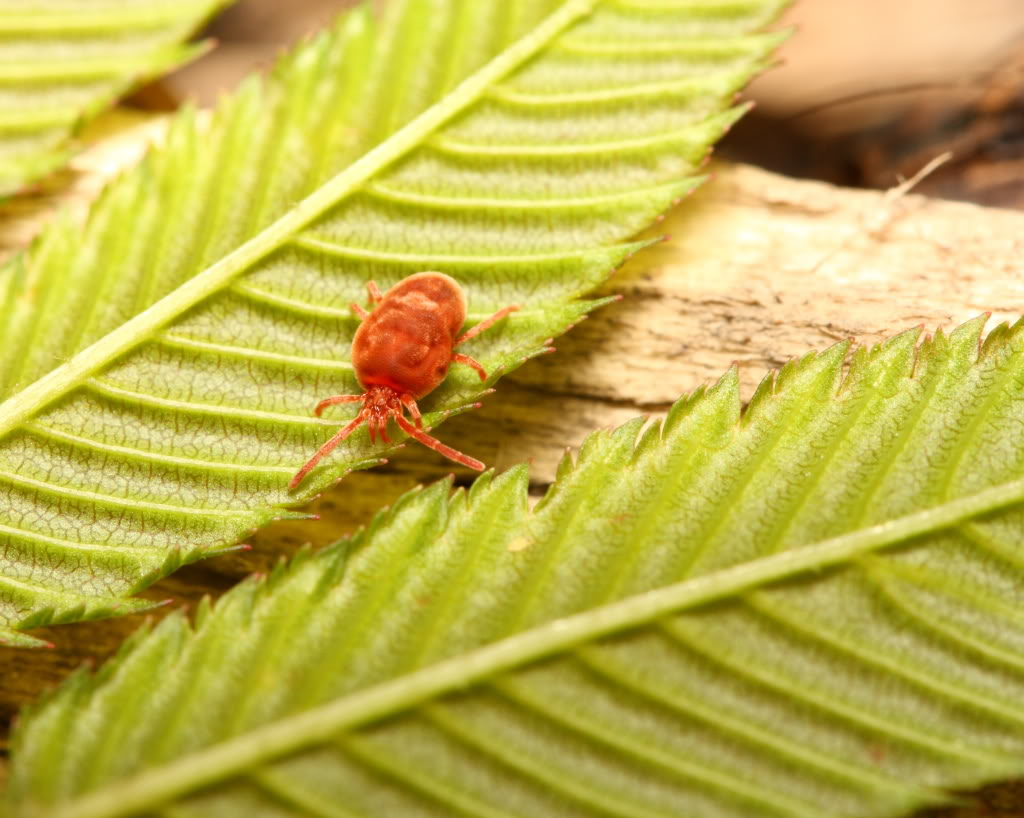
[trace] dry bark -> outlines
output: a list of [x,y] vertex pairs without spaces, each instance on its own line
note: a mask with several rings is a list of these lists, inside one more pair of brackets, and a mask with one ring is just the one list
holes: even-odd
[[[1020,251],[1024,214],[908,195],[894,196],[788,179],[748,166],[720,165],[715,180],[669,214],[657,231],[671,238],[635,257],[604,288],[624,295],[558,341],[558,353],[531,362],[501,382],[482,410],[450,420],[442,430],[445,441],[501,469],[528,459],[536,492],[552,480],[559,457],[596,427],[614,425],[640,414],[661,415],[678,396],[714,379],[735,363],[747,396],[765,373],[795,356],[847,339],[869,344],[916,325],[950,328],[982,312],[993,312],[992,324],[1024,315],[1024,281]],[[448,474],[451,464],[421,447],[406,447],[386,469],[355,474],[314,504],[323,517],[319,522],[273,524],[253,538],[254,551],[220,557],[180,571],[144,594],[189,605],[206,593],[218,594],[247,572],[262,569],[307,541],[320,546],[355,528],[409,487]],[[142,616],[38,630],[58,646],[52,651],[0,650],[0,718],[6,719],[85,660],[99,661],[111,654]]]

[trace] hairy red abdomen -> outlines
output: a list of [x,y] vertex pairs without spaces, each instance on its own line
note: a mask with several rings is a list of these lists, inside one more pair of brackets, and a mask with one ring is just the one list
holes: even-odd
[[446,377],[453,353],[454,342],[466,317],[465,297],[459,284],[448,276],[438,272],[425,272],[409,276],[387,291],[383,299],[356,331],[352,345],[352,361],[357,379],[364,387],[387,386],[399,394],[408,394],[418,400],[433,391]]

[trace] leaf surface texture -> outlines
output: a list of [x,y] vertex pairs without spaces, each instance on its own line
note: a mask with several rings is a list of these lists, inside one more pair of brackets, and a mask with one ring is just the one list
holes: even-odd
[[169,70],[195,56],[200,47],[181,43],[208,17],[225,4],[225,0],[45,0],[29,3],[7,0],[0,2],[0,196],[18,191],[28,183],[59,167],[67,159],[68,141],[75,127],[140,81]]
[[[269,82],[251,79],[204,123],[187,111],[172,123],[165,146],[105,193],[83,234],[73,223],[57,224],[0,279],[0,507],[0,637],[26,642],[12,628],[100,615],[136,607],[120,598],[184,562],[224,548],[351,470],[376,464],[388,448],[371,444],[365,428],[354,435],[294,495],[287,492],[289,477],[349,416],[343,408],[320,420],[310,414],[327,395],[359,391],[349,361],[349,343],[358,322],[348,303],[364,303],[368,279],[385,288],[415,271],[434,269],[453,275],[467,290],[470,324],[513,302],[523,309],[466,346],[494,379],[536,353],[595,304],[578,300],[639,245],[624,242],[696,184],[692,173],[713,140],[736,118],[733,94],[766,60],[779,35],[752,34],[778,11],[778,1],[656,3],[532,0],[492,3],[410,0],[391,4],[383,22],[361,8],[286,59]],[[456,365],[445,383],[422,404],[431,424],[478,397],[485,386],[469,368]]]
[[355,538],[236,587],[190,624],[178,613],[138,637],[95,676],[80,672],[25,717],[14,737],[9,795],[12,814],[79,818],[144,814],[164,803],[164,814],[191,816],[743,816],[891,816],[949,799],[946,793],[1022,772],[1024,745],[1024,621],[1017,603],[1022,580],[1024,325],[994,330],[979,350],[980,320],[917,346],[917,330],[853,355],[844,378],[845,344],[787,366],[764,384],[742,414],[735,374],[675,405],[664,424],[637,421],[591,436],[538,507],[528,510],[525,467],[450,494],[447,482],[410,494]]

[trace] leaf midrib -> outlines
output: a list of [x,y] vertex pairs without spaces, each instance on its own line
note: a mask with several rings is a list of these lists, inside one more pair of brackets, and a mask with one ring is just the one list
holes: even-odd
[[80,385],[106,365],[146,340],[177,317],[226,286],[236,277],[279,247],[346,196],[356,191],[375,174],[419,144],[438,128],[475,101],[495,82],[523,63],[568,26],[591,11],[598,0],[570,0],[531,31],[458,85],[448,94],[297,204],[292,209],[262,231],[158,301],[0,405],[0,439],[42,408]]
[[336,734],[423,703],[428,700],[601,637],[648,623],[661,617],[732,597],[754,588],[846,562],[855,557],[906,542],[1024,500],[1024,478],[863,529],[694,578],[553,621],[392,680],[371,687],[251,731],[59,806],[61,818],[105,818],[145,811],[176,797],[218,782],[295,751],[331,740]]

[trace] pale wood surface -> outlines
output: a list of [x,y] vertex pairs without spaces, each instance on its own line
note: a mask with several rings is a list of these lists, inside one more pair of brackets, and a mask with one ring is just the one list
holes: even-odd
[[[448,421],[441,434],[445,441],[501,469],[528,460],[536,493],[544,490],[564,449],[576,445],[594,428],[618,424],[638,414],[659,415],[682,394],[712,380],[736,363],[747,396],[765,372],[793,357],[847,339],[868,344],[915,325],[950,328],[982,312],[993,312],[992,324],[1024,315],[1024,214],[908,195],[902,198],[783,178],[751,167],[719,165],[714,180],[668,215],[655,231],[671,238],[634,258],[604,288],[625,295],[555,342],[559,352],[533,361],[501,382],[482,410]],[[221,557],[183,570],[144,594],[189,605],[206,593],[218,594],[247,572],[264,569],[305,542],[322,545],[355,528],[407,488],[450,473],[448,461],[411,445],[396,455],[386,470],[357,473],[315,504],[322,521],[272,525],[253,539],[253,552]],[[142,616],[39,630],[58,646],[52,651],[0,650],[0,718],[5,719],[84,660],[109,656]],[[0,231],[0,248],[23,243],[33,228],[24,218],[17,233]]]

